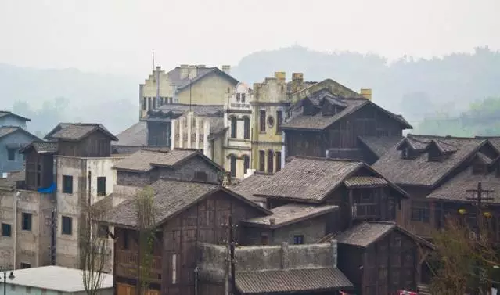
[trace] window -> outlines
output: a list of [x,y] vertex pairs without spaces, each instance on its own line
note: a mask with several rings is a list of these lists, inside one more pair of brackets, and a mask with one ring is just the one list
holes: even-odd
[[232,155],[231,155],[230,159],[230,163],[231,175],[232,177],[236,177],[236,156]]
[[32,214],[28,213],[22,213],[22,230],[29,231],[31,231],[32,225]]
[[259,150],[259,171],[260,171],[264,172],[265,168],[265,151],[261,150],[260,152]]
[[142,110],[146,110],[147,108],[147,98],[145,97],[143,97],[142,106]]
[[244,139],[250,139],[250,118],[246,116],[243,118],[244,124]]
[[241,103],[245,103],[245,98],[246,94],[245,93],[241,93]]
[[31,268],[31,264],[29,263],[25,263],[21,262],[20,264],[20,268],[23,269],[27,268]]
[[275,153],[276,163],[276,172],[280,171],[281,169],[282,162],[281,159],[281,152],[277,152]]
[[63,175],[63,193],[73,194],[73,176],[67,175]]
[[72,218],[64,216],[62,216],[62,234],[65,235],[72,235]]
[[206,182],[208,178],[207,173],[203,171],[195,171],[194,176],[194,180],[199,181]]
[[250,157],[246,155],[243,156],[244,164],[244,173],[245,175],[250,167]]
[[148,97],[148,110],[151,110],[152,108],[152,97]]
[[302,235],[295,235],[293,238],[293,244],[304,244],[304,236]]
[[277,116],[277,122],[276,129],[276,133],[281,133],[282,129],[281,131],[282,119],[282,111],[280,110],[278,110],[276,114]]
[[5,237],[10,237],[11,235],[11,226],[10,224],[2,223],[2,236]]
[[413,201],[411,204],[411,219],[412,221],[416,221],[429,222],[429,218],[430,212],[429,203],[424,201],[425,202],[419,201]]
[[237,136],[237,119],[234,115],[232,118],[231,116],[231,138],[236,138]]
[[157,107],[157,97],[153,97],[153,109],[156,109]]
[[269,243],[269,238],[267,234],[262,234],[261,237],[261,245],[268,245]]
[[9,149],[11,148],[7,149],[8,153],[8,160],[11,161],[15,161],[16,157],[16,150],[14,149]]
[[106,177],[97,177],[97,195],[100,196],[106,196]]
[[274,162],[273,154],[273,150],[268,150],[268,173],[273,173],[273,163],[274,165],[273,160]]
[[260,132],[265,132],[266,130],[266,111],[264,110],[260,110]]
[[236,101],[239,102],[240,100],[240,93],[236,93]]

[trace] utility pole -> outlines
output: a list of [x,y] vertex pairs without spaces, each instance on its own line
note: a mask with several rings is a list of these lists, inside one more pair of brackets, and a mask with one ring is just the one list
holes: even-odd
[[[483,201],[491,201],[495,199],[487,194],[493,192],[493,190],[482,189],[482,183],[478,182],[476,189],[470,189],[465,192],[472,193],[472,197],[465,198],[470,201],[473,201],[476,207],[476,225],[475,223],[476,228],[475,232],[477,241],[480,241],[481,238],[482,204]],[[476,279],[475,277],[476,284],[475,288],[479,295],[481,294],[480,275],[481,277],[480,265],[476,263],[475,271]],[[485,194],[485,196],[482,195]],[[475,244],[478,245],[480,244]]]

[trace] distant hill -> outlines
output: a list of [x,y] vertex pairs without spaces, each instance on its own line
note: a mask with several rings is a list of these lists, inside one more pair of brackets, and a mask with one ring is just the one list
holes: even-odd
[[[443,57],[428,60],[407,58],[390,63],[382,56],[371,54],[367,55],[350,52],[323,53],[296,46],[276,50],[256,52],[242,58],[238,65],[233,67],[232,73],[237,79],[251,84],[262,81],[266,76],[271,76],[277,71],[286,71],[288,80],[293,72],[303,72],[305,80],[314,81],[331,78],[356,91],[363,87],[373,88],[373,101],[394,112],[403,114],[412,124],[429,133],[439,133],[440,126],[430,122],[441,122],[443,118],[456,118],[469,108],[471,104],[489,97],[500,97],[500,53],[492,51],[487,48],[477,48],[473,54],[458,53]],[[63,69],[59,70],[24,68],[4,64],[0,64],[0,108],[11,109],[34,120],[29,125],[30,131],[44,133],[60,121],[81,122],[101,122],[114,133],[118,133],[137,121],[137,107],[138,85],[148,74],[137,73],[134,77],[81,72],[75,69]],[[435,118],[424,122],[424,118]]]
[[133,124],[137,119],[138,80],[131,77],[82,72],[76,69],[44,69],[24,68],[0,63],[0,108],[13,110],[32,119],[28,126],[31,131],[45,133],[59,121],[101,122],[113,132],[119,132],[129,125]]

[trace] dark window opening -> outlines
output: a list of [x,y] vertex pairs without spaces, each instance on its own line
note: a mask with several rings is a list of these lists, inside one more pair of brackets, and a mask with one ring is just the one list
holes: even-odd
[[274,165],[273,160],[274,162],[273,154],[273,150],[268,150],[268,173],[273,173],[273,163]]
[[73,194],[73,176],[67,175],[63,175],[63,193]]
[[147,98],[145,97],[143,97],[142,106],[142,110],[147,110]]
[[67,235],[72,235],[72,218],[64,216],[62,216],[62,234]]
[[152,105],[152,97],[148,97],[148,110],[151,110],[153,106]]
[[282,162],[281,156],[281,152],[276,152],[275,156],[276,160],[276,172],[277,172],[281,170]]
[[97,177],[97,195],[100,196],[106,196],[106,177]]
[[22,213],[22,230],[29,231],[31,231],[32,227],[32,214],[28,213]]
[[277,120],[276,131],[278,134],[281,133],[282,129],[281,131],[282,119],[283,121],[282,115],[282,111],[280,110],[278,111],[277,112]]
[[246,95],[245,93],[241,93],[241,103],[245,103],[245,99]]
[[302,235],[295,235],[293,238],[293,244],[304,244],[304,236]]
[[194,179],[195,181],[199,181],[206,182],[208,178],[207,173],[203,171],[195,171],[194,175]]
[[240,93],[236,93],[236,101],[239,102],[240,100]]
[[14,149],[8,149],[8,160],[11,161],[15,161],[16,157],[16,150]]
[[20,264],[20,268],[23,269],[27,268],[31,268],[31,264],[29,263],[25,263],[21,262]]
[[264,234],[262,234],[261,237],[261,245],[268,245],[269,243],[269,239],[268,235]]
[[157,107],[157,99],[155,96],[153,99],[153,109],[156,109]]
[[266,112],[265,110],[261,110],[260,113],[260,132],[265,132],[266,130]]
[[236,177],[236,156],[232,155],[230,158],[230,163],[231,175],[232,177]]
[[250,167],[250,157],[245,155],[243,158],[244,162],[244,173],[245,175]]
[[265,170],[265,151],[261,150],[260,152],[259,150],[259,171],[260,171],[264,172]]
[[129,250],[129,235],[127,230],[126,229],[123,233],[123,249],[125,250]]
[[2,236],[6,237],[10,237],[11,235],[11,226],[10,224],[2,223]]
[[411,203],[411,220],[414,221],[429,222],[430,211],[429,204],[428,202],[417,202],[415,201]]
[[243,120],[244,122],[244,139],[250,139],[250,121],[249,117],[247,117],[245,116]]
[[231,138],[236,138],[237,136],[237,118],[233,116],[232,118],[231,116]]

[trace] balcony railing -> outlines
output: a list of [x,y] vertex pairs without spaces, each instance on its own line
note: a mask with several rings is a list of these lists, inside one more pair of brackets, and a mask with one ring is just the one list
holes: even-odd
[[379,207],[377,203],[354,203],[352,207],[352,214],[353,218],[357,219],[370,218],[375,218],[379,217]]

